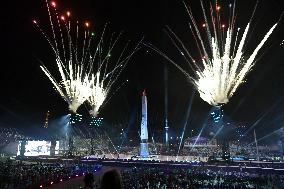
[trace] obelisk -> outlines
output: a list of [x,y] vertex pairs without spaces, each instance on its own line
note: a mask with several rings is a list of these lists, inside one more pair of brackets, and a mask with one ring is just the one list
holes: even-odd
[[142,113],[141,122],[141,134],[140,139],[141,137],[140,150],[140,157],[145,158],[147,158],[149,156],[148,143],[148,137],[147,120],[147,99],[145,89],[142,94],[142,110],[141,115]]

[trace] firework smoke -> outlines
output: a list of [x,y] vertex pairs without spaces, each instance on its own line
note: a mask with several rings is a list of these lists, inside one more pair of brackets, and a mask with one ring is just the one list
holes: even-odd
[[228,23],[227,30],[225,24],[221,23],[220,12],[221,7],[216,2],[216,5],[210,5],[210,17],[208,17],[202,1],[201,2],[201,6],[205,23],[202,25],[202,29],[206,32],[204,37],[195,19],[189,6],[185,5],[190,19],[189,25],[198,50],[202,60],[198,65],[198,63],[187,49],[179,37],[167,26],[167,33],[174,45],[181,53],[191,68],[194,72],[194,76],[192,78],[191,74],[181,67],[158,49],[151,45],[147,45],[156,51],[172,63],[185,74],[188,79],[193,83],[199,92],[201,98],[205,101],[214,106],[219,106],[228,103],[230,98],[231,98],[238,88],[244,81],[245,77],[255,64],[255,59],[259,51],[272,33],[277,25],[277,23],[272,26],[268,32],[254,50],[252,54],[246,59],[244,55],[244,49],[252,20],[250,20],[241,36],[240,32],[240,28],[235,29],[235,5],[229,5],[230,9],[230,17]]

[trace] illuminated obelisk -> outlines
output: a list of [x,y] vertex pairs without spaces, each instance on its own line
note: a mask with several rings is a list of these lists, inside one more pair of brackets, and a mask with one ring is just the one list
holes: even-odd
[[147,158],[149,156],[148,145],[148,137],[147,120],[147,99],[145,90],[144,89],[142,96],[142,110],[141,127],[141,134],[140,139],[141,137],[140,150],[140,157],[145,158]]

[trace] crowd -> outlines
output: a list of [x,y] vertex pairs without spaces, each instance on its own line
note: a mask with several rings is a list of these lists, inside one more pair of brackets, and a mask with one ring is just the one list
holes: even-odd
[[[93,186],[95,182],[97,186],[100,185],[100,189],[117,188],[112,186],[108,186],[108,184],[116,182],[121,185],[126,189],[180,189],[201,188],[212,189],[216,188],[220,189],[249,188],[273,188],[284,183],[284,174],[267,173],[261,169],[257,172],[247,172],[244,167],[242,170],[240,167],[251,166],[251,164],[246,165],[244,164],[237,166],[233,165],[229,166],[210,165],[204,164],[193,164],[187,167],[178,165],[168,166],[148,165],[144,164],[139,166],[135,164],[118,164],[113,166],[119,167],[120,171],[111,171],[104,174],[100,177],[100,181],[94,181],[94,179],[89,173],[85,180],[88,186]],[[5,189],[40,188],[41,185],[45,187],[77,176],[82,176],[86,173],[94,172],[99,170],[103,167],[97,163],[91,162],[75,161],[70,162],[66,161],[58,163],[43,163],[39,162],[35,163],[30,162],[23,163],[19,161],[12,161],[0,162],[0,188]],[[279,168],[284,165],[271,163],[259,167],[265,166]],[[235,169],[232,167],[238,167]]]
[[124,188],[131,189],[180,189],[201,188],[205,188],[212,189],[216,188],[220,189],[247,188],[274,188],[277,184],[281,184],[283,179],[276,175],[255,175],[246,173],[234,172],[221,172],[223,171],[216,172],[209,169],[204,170],[192,169],[171,169],[151,168],[147,169],[143,168],[135,168],[133,169],[126,169],[122,171],[122,176]]
[[220,147],[218,146],[214,147],[208,146],[202,146],[204,147],[196,146],[198,147],[191,148],[187,147],[186,149],[185,147],[180,151],[180,155],[189,156],[207,157],[214,155],[216,156],[220,156],[222,155],[222,151]]
[[3,153],[4,150],[7,145],[13,142],[19,141],[23,136],[19,134],[19,133],[16,129],[10,128],[6,128],[0,127],[0,154]]
[[19,161],[18,162],[14,161],[8,161],[4,162],[0,162],[0,189],[15,189],[36,188],[40,188],[40,186],[46,186],[66,180],[78,176],[80,176],[87,172],[93,172],[101,167],[97,165],[93,165],[80,163],[79,164],[71,163],[66,163],[62,164],[58,163],[23,163]]

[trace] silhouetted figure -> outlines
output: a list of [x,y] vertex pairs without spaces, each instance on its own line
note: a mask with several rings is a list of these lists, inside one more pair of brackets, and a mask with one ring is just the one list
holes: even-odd
[[124,188],[122,186],[122,180],[120,172],[116,169],[111,169],[107,171],[103,174],[101,181],[101,189],[120,189]]
[[94,189],[95,183],[95,181],[93,173],[89,173],[85,175],[84,180],[85,185],[84,189]]

